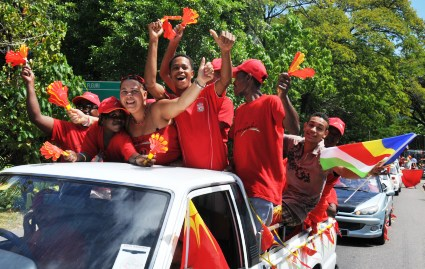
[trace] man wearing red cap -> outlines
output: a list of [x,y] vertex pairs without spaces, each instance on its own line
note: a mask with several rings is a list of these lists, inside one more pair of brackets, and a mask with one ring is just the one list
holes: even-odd
[[[265,66],[259,59],[249,59],[233,69],[234,85],[234,91],[237,96],[244,97],[245,103],[236,108],[234,122],[229,135],[234,140],[233,154],[234,168],[236,173],[242,180],[251,204],[256,213],[265,225],[270,225],[274,206],[281,204],[281,196],[284,184],[284,169],[282,160],[284,127],[291,133],[298,133],[297,125],[299,127],[298,115],[287,97],[290,81],[289,76],[281,76],[278,86],[279,90],[279,96],[262,94],[261,87],[264,81],[268,76]],[[257,230],[261,230],[261,225],[255,217]],[[281,99],[288,101],[282,105]]]
[[26,86],[27,92],[27,111],[30,121],[36,125],[43,133],[51,137],[51,140],[61,148],[71,149],[77,152],[81,150],[81,145],[87,131],[89,125],[97,119],[98,113],[97,109],[100,103],[99,98],[93,93],[86,93],[81,96],[74,98],[73,102],[76,107],[81,107],[81,103],[86,110],[85,113],[77,109],[70,108],[72,109],[67,112],[72,122],[65,121],[53,118],[42,114],[35,91],[35,77],[30,67],[24,66],[21,72],[21,76]]
[[[338,181],[339,175],[333,172],[332,172],[327,175],[326,183],[321,195],[320,199],[318,203],[313,210],[309,212],[306,219],[303,223],[308,227],[312,227],[314,232],[316,231],[317,227],[317,223],[327,220],[328,216],[335,217],[338,202],[335,190],[333,188],[336,182]],[[330,117],[329,120],[329,124],[328,135],[325,137],[324,142],[325,147],[332,147],[336,146],[339,142],[341,138],[344,133],[345,128],[345,124],[340,118],[336,117]]]
[[134,164],[143,165],[144,158],[139,154],[137,152],[132,142],[131,138],[123,129],[127,114],[126,110],[122,106],[119,100],[114,97],[110,97],[103,100],[100,104],[98,110],[100,114],[99,121],[94,123],[88,130],[82,146],[81,152],[75,152],[71,150],[66,151],[70,154],[64,157],[65,160],[73,162],[77,161],[120,162],[130,162]]
[[[174,119],[176,123],[182,152],[183,161],[183,165],[187,167],[217,170],[222,171],[228,166],[227,149],[227,133],[233,119],[233,107],[231,101],[225,97],[226,89],[230,83],[232,75],[231,70],[231,56],[230,52],[235,41],[235,37],[231,33],[224,31],[219,35],[211,29],[210,32],[221,51],[222,66],[220,68],[220,79],[205,85],[199,85],[198,81],[194,79],[193,83],[197,84],[204,89],[195,101],[184,112],[180,114]],[[179,96],[187,89],[191,86],[194,73],[192,59],[186,55],[175,54],[178,45],[182,37],[184,28],[179,25],[176,29],[177,34],[175,38],[171,40],[162,61],[160,71],[160,76],[169,88]],[[160,91],[154,88],[156,84],[156,65],[155,68],[145,69],[145,73],[146,85],[149,92],[156,92],[155,96],[161,96]],[[151,61],[154,65],[157,62]]]

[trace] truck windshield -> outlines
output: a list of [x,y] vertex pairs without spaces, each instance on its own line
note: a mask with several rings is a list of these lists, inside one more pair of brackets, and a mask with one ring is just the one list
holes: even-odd
[[0,175],[0,249],[14,252],[32,259],[39,269],[48,268],[135,268],[148,268],[154,252],[169,203],[170,193],[144,188],[140,188],[86,181],[75,181],[57,178],[34,176]]

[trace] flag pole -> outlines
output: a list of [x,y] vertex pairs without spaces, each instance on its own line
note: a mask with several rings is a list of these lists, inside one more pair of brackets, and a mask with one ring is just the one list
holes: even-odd
[[349,197],[343,202],[345,203],[349,200],[350,200],[353,195],[364,185],[365,185],[366,182],[370,180],[369,179],[373,176],[371,175],[370,174],[367,178],[366,177],[364,181]]
[[190,236],[190,199],[188,199],[187,202],[187,207],[185,221],[186,230],[186,234],[185,241],[186,239],[185,257],[185,263],[184,267],[185,269],[188,268],[188,260],[189,248],[190,240],[189,242]]

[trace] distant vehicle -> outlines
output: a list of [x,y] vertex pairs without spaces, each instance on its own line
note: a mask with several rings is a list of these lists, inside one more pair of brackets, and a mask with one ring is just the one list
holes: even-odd
[[395,195],[396,187],[390,176],[390,174],[386,173],[384,174],[379,175],[379,178],[381,182],[384,186],[384,188],[387,188],[387,190],[393,190]]
[[386,225],[387,221],[391,226],[391,215],[393,208],[393,200],[394,190],[381,183],[380,176],[376,176],[362,179],[348,179],[341,177],[339,182],[335,186],[338,199],[338,209],[336,217],[342,236],[345,237],[371,238],[378,244],[385,244]]
[[391,180],[393,183],[395,194],[397,197],[401,191],[402,181],[402,175],[403,175],[400,169],[400,166],[398,160],[389,166],[389,176]]

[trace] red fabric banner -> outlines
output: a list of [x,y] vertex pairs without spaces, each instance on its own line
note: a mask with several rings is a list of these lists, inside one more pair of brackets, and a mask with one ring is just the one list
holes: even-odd
[[423,173],[423,170],[421,169],[405,169],[403,170],[402,171],[403,174],[402,179],[403,183],[407,188],[411,187],[415,187],[420,181],[422,177]]
[[[188,257],[187,268],[197,269],[202,268],[204,269],[229,268],[225,258],[219,245],[201,217],[192,201],[189,202],[190,218],[189,223],[185,222],[185,231],[183,245],[181,269],[185,268],[187,243],[189,243],[188,250]],[[189,234],[189,239],[186,235],[186,225],[190,225]]]

